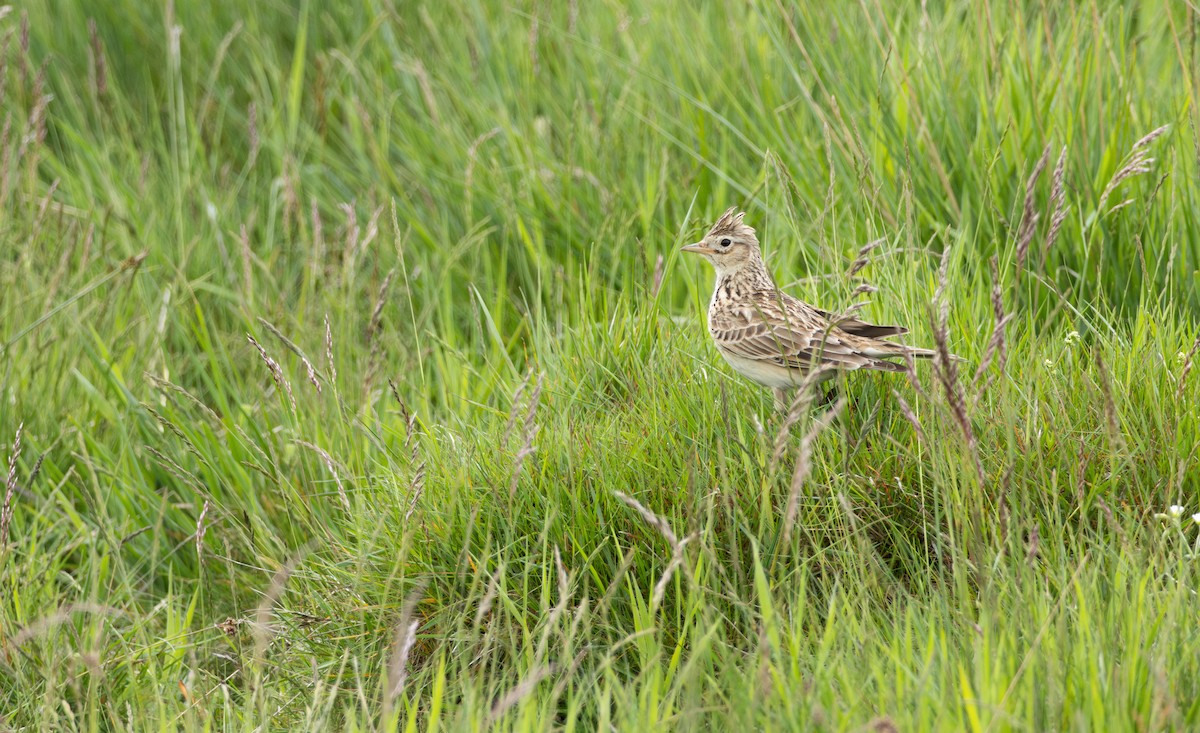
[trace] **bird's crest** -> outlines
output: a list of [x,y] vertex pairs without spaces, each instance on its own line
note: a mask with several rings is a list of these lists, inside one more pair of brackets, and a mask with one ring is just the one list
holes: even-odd
[[725,211],[708,232],[708,236],[725,235],[753,235],[755,230],[742,222],[746,212],[738,212],[737,207],[732,207]]

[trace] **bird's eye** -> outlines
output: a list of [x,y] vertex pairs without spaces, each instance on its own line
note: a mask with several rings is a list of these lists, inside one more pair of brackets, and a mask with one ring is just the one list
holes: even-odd
[[728,238],[724,238],[720,240],[720,246],[723,248],[731,246],[731,240]]

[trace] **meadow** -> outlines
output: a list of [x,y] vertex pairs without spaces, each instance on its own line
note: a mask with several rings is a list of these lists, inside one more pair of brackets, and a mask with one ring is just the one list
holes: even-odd
[[[1143,731],[1200,729],[1200,273],[1200,11],[1192,1],[922,2],[411,0],[180,2],[37,0],[0,7],[0,447],[0,731],[286,730],[431,731],[512,730]],[[717,356],[703,322],[713,273],[677,251],[731,205],[745,208],[779,284],[812,304],[910,328],[909,344],[943,344],[966,361],[840,378],[840,407],[777,415],[769,393],[741,379]]]

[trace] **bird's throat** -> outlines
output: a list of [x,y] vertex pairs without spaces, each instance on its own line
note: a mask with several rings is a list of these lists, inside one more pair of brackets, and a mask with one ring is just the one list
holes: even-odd
[[758,259],[745,262],[734,268],[718,269],[714,293],[714,302],[728,298],[735,300],[741,299],[754,292],[766,290],[776,290],[773,279],[762,261]]

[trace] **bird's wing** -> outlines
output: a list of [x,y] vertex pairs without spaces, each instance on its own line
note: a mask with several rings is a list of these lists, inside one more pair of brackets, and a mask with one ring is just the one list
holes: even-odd
[[908,333],[908,328],[892,325],[878,325],[869,323],[853,317],[839,318],[837,314],[813,308],[815,312],[828,321],[832,322],[836,319],[837,327],[846,332],[855,335],[874,339],[897,335],[902,335]]
[[810,310],[827,323],[834,323],[836,327],[851,335],[874,339],[906,334],[909,330],[903,326],[873,324],[851,316],[845,316],[813,307],[786,293],[780,292],[780,296],[787,310]]
[[719,348],[736,357],[767,362],[792,369],[806,369],[820,364],[847,371],[861,368],[902,371],[904,366],[874,358],[882,354],[870,354],[875,344],[895,345],[855,336],[831,325],[818,311],[798,301],[794,303],[782,300],[768,292],[746,305],[722,311],[711,319],[710,330]]

